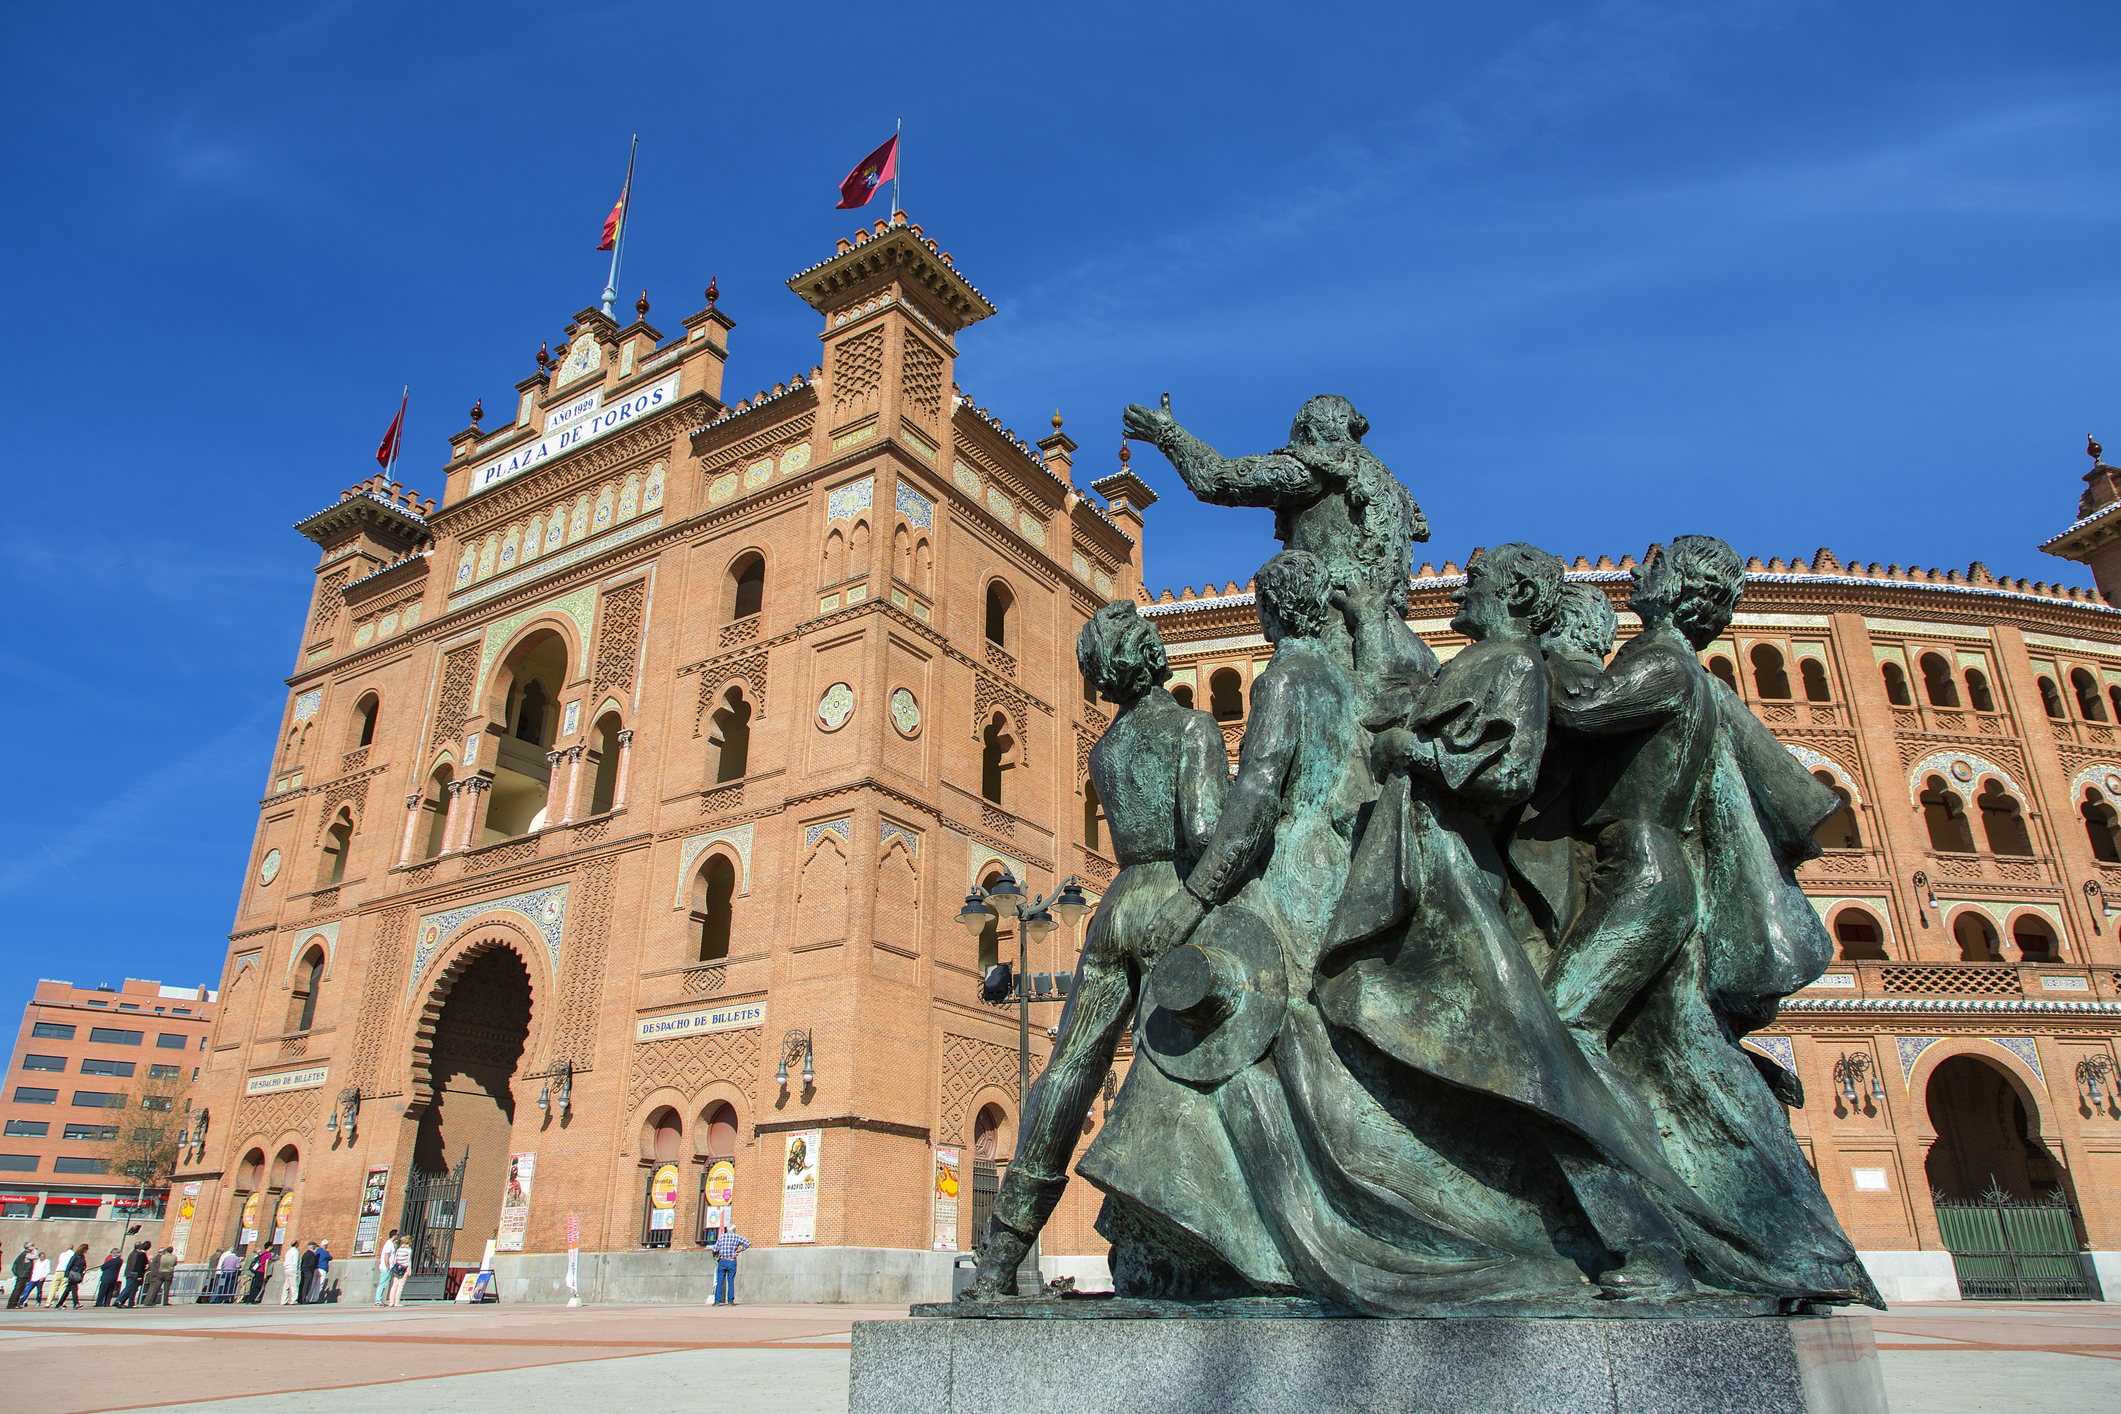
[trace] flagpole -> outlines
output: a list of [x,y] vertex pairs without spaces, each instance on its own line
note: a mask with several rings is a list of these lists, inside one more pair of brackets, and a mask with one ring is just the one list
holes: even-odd
[[638,133],[633,135],[629,155],[628,172],[622,192],[619,224],[614,243],[613,258],[607,284],[602,296],[602,312],[608,317],[612,316],[617,295],[616,282],[627,227],[630,223],[630,189],[638,143]]
[[894,183],[893,212],[894,216],[902,214],[903,210],[900,198],[900,184],[902,180],[903,156],[903,117],[897,119],[897,136],[894,151]]
[[401,386],[401,408],[397,423],[397,435],[393,441],[390,463],[384,470],[387,479],[392,473],[402,445],[403,435],[403,419],[409,400],[409,384]]

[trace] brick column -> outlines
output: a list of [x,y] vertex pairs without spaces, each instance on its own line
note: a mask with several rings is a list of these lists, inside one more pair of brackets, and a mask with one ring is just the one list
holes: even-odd
[[564,749],[568,762],[568,779],[562,817],[559,823],[564,824],[573,822],[576,805],[581,760],[584,748],[580,743]]
[[633,735],[633,729],[627,728],[617,732],[618,760],[611,807],[615,811],[621,809],[625,804],[630,762],[630,745]]
[[460,783],[468,798],[463,810],[462,836],[457,845],[458,850],[470,850],[481,821],[479,797],[491,786],[491,778],[483,776],[472,776]]
[[546,752],[548,767],[548,788],[543,814],[545,826],[549,828],[560,823],[559,815],[563,812],[554,808],[560,799],[560,764],[566,754],[565,747]]
[[420,812],[419,808],[423,797],[421,793],[415,792],[404,797],[408,816],[402,838],[398,865],[402,867],[411,863]]
[[447,810],[443,835],[443,846],[439,853],[444,854],[456,852],[462,807],[462,795],[466,782],[462,780],[453,780],[448,785],[449,804]]

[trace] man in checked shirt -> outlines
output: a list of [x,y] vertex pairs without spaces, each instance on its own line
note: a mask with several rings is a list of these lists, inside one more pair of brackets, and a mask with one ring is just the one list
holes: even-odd
[[751,1244],[732,1228],[724,1228],[714,1244],[716,1259],[715,1297],[711,1304],[735,1304],[735,1286],[736,1260],[739,1254],[748,1249]]

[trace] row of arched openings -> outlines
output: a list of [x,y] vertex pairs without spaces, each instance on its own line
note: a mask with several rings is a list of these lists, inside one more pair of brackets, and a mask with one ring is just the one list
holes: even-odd
[[[1876,914],[1862,907],[1848,904],[1834,913],[1832,929],[1840,958],[1847,961],[1886,960],[1885,932]],[[1987,916],[1972,908],[1961,911],[1951,922],[1951,934],[1961,951],[1961,962],[1997,962],[2005,960],[1994,925]],[[2023,961],[2048,962],[2061,960],[2054,928],[2044,919],[2028,910],[2010,921],[2011,941]]]
[[[1775,645],[1757,644],[1750,651],[1751,678],[1756,699],[1772,701],[1792,700],[1792,687],[1784,656]],[[1813,657],[1800,657],[1799,676],[1805,699],[1817,703],[1830,702],[1832,697],[1824,664]],[[1733,665],[1728,657],[1718,654],[1710,657],[1708,664],[1710,671],[1734,692],[1742,692]]]

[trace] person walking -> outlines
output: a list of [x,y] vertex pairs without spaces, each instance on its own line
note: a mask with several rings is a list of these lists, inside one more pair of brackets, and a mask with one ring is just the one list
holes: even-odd
[[10,1266],[12,1281],[6,1309],[16,1309],[22,1306],[26,1296],[34,1265],[33,1245],[26,1241]]
[[393,1307],[402,1305],[402,1293],[409,1275],[413,1254],[410,1242],[401,1242],[397,1248],[395,1260],[391,1268],[391,1278],[386,1305]]
[[380,1247],[377,1254],[373,1305],[380,1307],[384,1305],[392,1280],[392,1269],[399,1251],[398,1230],[392,1229]]
[[281,1305],[296,1304],[300,1299],[300,1271],[299,1250],[297,1244],[289,1243],[281,1254],[282,1286],[279,1300]]
[[328,1239],[324,1239],[317,1245],[314,1283],[310,1297],[311,1303],[323,1303],[328,1299],[327,1295],[330,1285],[330,1271],[332,1259]]
[[45,1286],[52,1269],[52,1262],[39,1251],[32,1248],[32,1264],[29,1281],[27,1303],[41,1308],[44,1304]]
[[118,1296],[122,1279],[123,1260],[118,1249],[111,1249],[99,1267],[99,1284],[94,1305],[100,1308],[111,1306]]
[[150,1291],[146,1305],[169,1305],[177,1260],[172,1247],[166,1246],[154,1258],[148,1277]]
[[124,1288],[116,1304],[130,1309],[136,1305],[139,1288],[144,1280],[149,1261],[148,1250],[149,1244],[143,1241],[135,1245],[128,1255],[125,1264],[125,1283]]
[[258,1254],[249,1264],[251,1279],[243,1300],[244,1304],[259,1304],[263,1290],[272,1268],[276,1254],[271,1245],[261,1245]]
[[73,1306],[77,1311],[80,1307],[79,1287],[86,1274],[88,1266],[87,1260],[88,1244],[82,1243],[75,1249],[65,1254],[62,1260],[61,1275],[62,1284],[58,1296],[53,1304],[55,1309],[71,1300]]
[[752,1245],[732,1228],[724,1228],[714,1244],[716,1260],[715,1295],[711,1305],[736,1304],[735,1281],[738,1255]]

